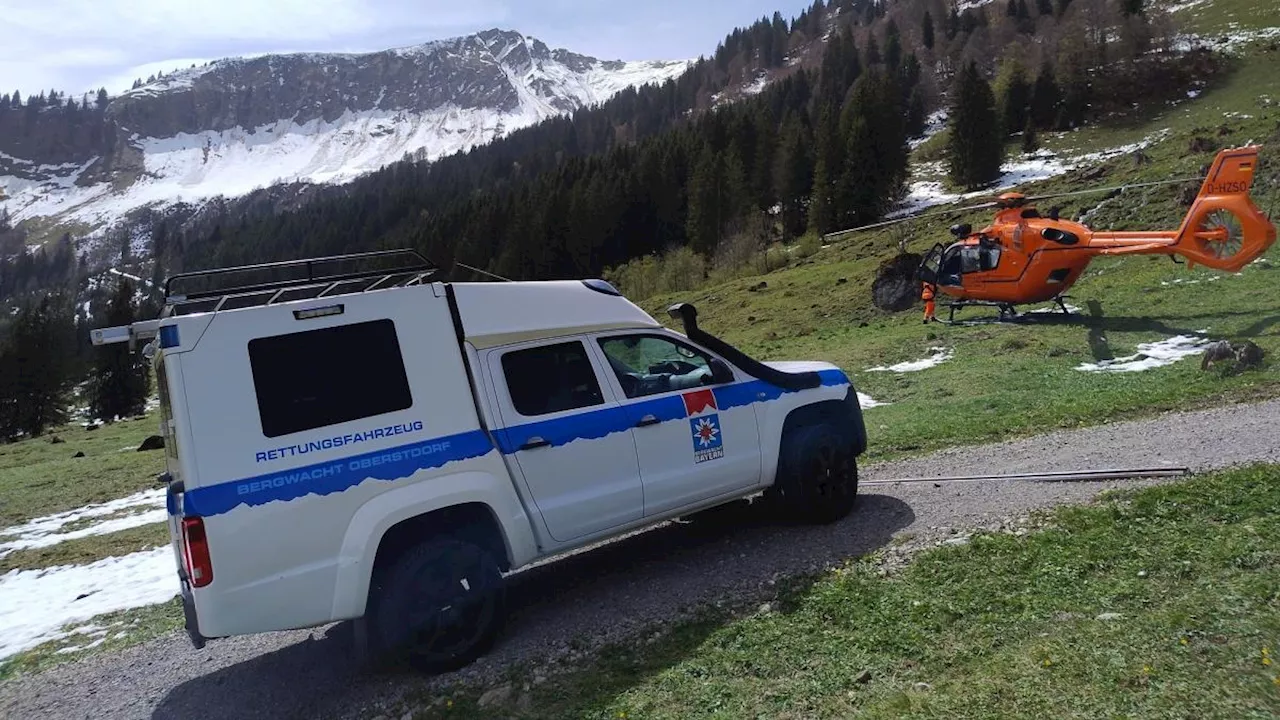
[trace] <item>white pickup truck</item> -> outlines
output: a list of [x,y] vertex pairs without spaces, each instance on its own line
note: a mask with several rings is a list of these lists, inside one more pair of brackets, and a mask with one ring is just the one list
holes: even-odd
[[670,308],[686,334],[670,331],[603,281],[443,283],[434,279],[439,269],[414,252],[389,251],[174,275],[165,284],[166,306],[159,319],[91,332],[94,344],[143,341],[158,378],[171,535],[189,637],[198,649],[210,638],[310,627],[353,618],[365,651],[437,672],[463,666],[490,649],[502,626],[504,576],[543,558],[759,493],[800,521],[826,523],[847,516],[857,499],[857,459],[867,445],[861,410],[851,380],[835,366],[816,362],[759,363],[699,329],[691,305]]

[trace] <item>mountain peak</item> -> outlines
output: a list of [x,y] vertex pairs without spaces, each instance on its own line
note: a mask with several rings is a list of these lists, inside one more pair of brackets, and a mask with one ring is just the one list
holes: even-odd
[[[16,220],[49,216],[94,226],[107,225],[138,206],[239,195],[281,183],[343,182],[407,157],[431,160],[468,149],[545,119],[602,102],[625,88],[676,78],[690,61],[605,62],[564,49],[551,49],[539,39],[508,29],[494,28],[473,34],[369,53],[292,53],[229,58],[173,73],[115,98],[105,111],[110,141],[78,150],[75,158],[63,158],[23,157],[29,153],[0,134],[0,189],[15,189],[0,203]],[[42,182],[7,183],[19,167],[49,167]]]

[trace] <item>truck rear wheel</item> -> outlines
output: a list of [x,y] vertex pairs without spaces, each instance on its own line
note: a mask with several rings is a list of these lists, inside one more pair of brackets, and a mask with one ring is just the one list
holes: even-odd
[[826,524],[842,519],[850,513],[856,504],[858,479],[856,457],[843,435],[830,425],[823,424],[797,428],[784,439],[773,495],[787,516],[801,522],[817,524]]
[[403,662],[418,670],[430,673],[445,672],[463,667],[488,651],[496,639],[503,625],[504,603],[501,572],[491,553],[474,544],[450,538],[431,539],[407,550],[374,579],[367,615],[369,651],[377,660]]

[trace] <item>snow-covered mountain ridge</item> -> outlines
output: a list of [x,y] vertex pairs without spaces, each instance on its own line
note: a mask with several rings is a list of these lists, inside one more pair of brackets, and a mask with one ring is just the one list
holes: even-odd
[[605,100],[623,89],[674,78],[685,70],[690,61],[606,62],[546,45],[538,40],[512,31],[492,30],[473,35],[369,54],[302,53],[226,59],[169,75],[112,99],[106,111],[111,139],[75,163],[0,153],[0,204],[15,221],[49,217],[58,223],[103,228],[139,207],[244,195],[258,188],[284,183],[341,183],[407,157],[432,160],[483,144],[512,131]]

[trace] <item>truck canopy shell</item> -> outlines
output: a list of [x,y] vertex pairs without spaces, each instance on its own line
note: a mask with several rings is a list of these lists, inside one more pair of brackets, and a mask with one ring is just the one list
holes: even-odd
[[651,329],[662,327],[654,318],[602,281],[559,281],[488,283],[456,283],[452,285],[458,307],[465,339],[479,349],[545,338],[618,329]]

